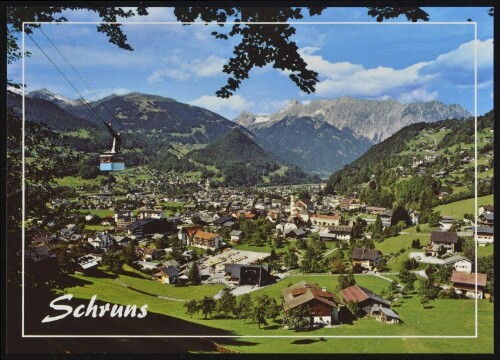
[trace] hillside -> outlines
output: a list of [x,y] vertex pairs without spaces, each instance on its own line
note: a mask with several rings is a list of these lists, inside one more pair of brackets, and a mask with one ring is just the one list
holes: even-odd
[[372,144],[368,139],[354,135],[350,129],[341,130],[317,118],[305,116],[288,116],[269,127],[253,129],[257,138],[267,141],[266,150],[298,166],[307,172],[325,176],[351,162],[364,153]]
[[[434,205],[472,197],[474,180],[474,119],[467,120],[447,120],[434,123],[418,123],[405,127],[384,141],[374,146],[358,159],[335,173],[329,178],[325,191],[329,193],[338,192],[343,193],[356,192],[369,205],[391,206],[392,201],[403,201],[406,206],[418,207],[427,199]],[[478,118],[478,163],[479,195],[487,195],[493,192],[493,111]],[[427,187],[433,190],[427,197],[420,191]]]
[[[99,101],[91,102],[90,105],[102,119],[116,123],[113,119],[108,110],[115,116],[126,131],[145,134],[151,143],[179,142],[187,144],[201,143],[206,144],[214,140],[232,128],[240,126],[211,111],[179,102],[173,99],[159,96],[139,93],[131,93],[124,95],[111,95]],[[66,110],[72,114],[92,121],[96,121],[94,117],[90,117],[83,105],[67,106]]]
[[263,150],[250,136],[239,129],[233,129],[205,147],[204,149],[191,151],[187,156],[191,161],[205,165],[212,166],[216,168],[224,178],[224,182],[229,185],[251,185],[269,183],[293,183],[311,181],[313,180],[301,170],[294,166],[285,163],[271,154]]

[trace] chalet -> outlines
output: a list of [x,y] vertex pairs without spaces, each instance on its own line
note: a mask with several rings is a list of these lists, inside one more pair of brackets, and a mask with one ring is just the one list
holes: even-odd
[[161,267],[158,271],[158,272],[152,275],[153,279],[159,282],[166,284],[172,284],[176,283],[179,277],[179,272],[177,268],[173,267]]
[[[465,297],[472,298],[483,299],[487,278],[487,274],[477,273],[471,273],[469,274],[465,272],[453,271],[451,278],[452,283],[456,293],[460,295],[464,295]],[[477,294],[476,291],[476,276],[477,278]]]
[[229,283],[240,285],[252,285],[263,286],[268,285],[275,282],[274,278],[275,277],[271,276],[269,267],[266,265],[254,265],[232,264],[225,264],[224,270],[225,274],[225,280]]
[[202,248],[207,249],[215,250],[222,246],[222,237],[215,233],[211,233],[202,231],[198,231],[193,237],[191,241],[188,242],[188,246],[189,245]]
[[286,229],[284,233],[285,237],[298,239],[300,238],[304,238],[307,234],[305,230],[301,228],[296,228],[298,229]]
[[344,300],[345,304],[352,302],[357,303],[360,308],[365,314],[375,316],[379,313],[381,307],[390,308],[390,302],[366,288],[356,285],[341,290],[341,294]]
[[479,216],[477,221],[479,225],[484,226],[494,227],[494,213],[483,213],[483,214]]
[[393,215],[393,211],[391,208],[380,215],[381,220],[383,225],[387,227],[391,225],[391,220]]
[[440,228],[442,231],[446,231],[450,230],[455,220],[453,217],[449,216],[443,216],[439,222],[440,226]]
[[188,244],[188,240],[190,241],[197,232],[203,230],[203,226],[199,225],[195,226],[179,226],[178,229],[178,239],[181,240],[184,245]]
[[459,255],[453,255],[444,259],[443,258],[444,264],[444,265],[448,267],[451,266],[453,267],[455,271],[457,271],[464,272],[470,274],[472,271],[472,262],[468,259],[463,256]]
[[439,232],[433,231],[435,232],[431,232],[431,236],[430,243],[425,250],[426,250],[426,254],[430,254],[432,256],[437,256],[441,253],[447,252],[446,253],[455,254],[455,246],[458,242],[458,237],[456,232]]
[[341,220],[341,216],[336,214],[334,215],[330,215],[312,214],[310,217],[311,223],[314,225],[322,227],[334,226],[338,226]]
[[355,247],[352,251],[350,258],[353,266],[358,265],[365,269],[370,270],[374,269],[378,264],[381,258],[382,254],[380,250],[374,249],[368,249]]
[[339,323],[339,310],[341,306],[341,303],[339,299],[334,293],[330,292],[323,288],[302,281],[282,290],[283,298],[284,296],[283,308],[286,313],[292,309],[304,304],[308,306],[310,310],[310,316],[312,324],[324,324],[328,326]]
[[162,256],[166,255],[166,251],[163,249],[148,248],[143,250],[143,260],[146,261],[151,261],[160,259]]
[[352,236],[352,232],[353,226],[340,225],[338,226],[333,226],[329,227],[329,233],[334,234],[336,240],[341,240],[350,242]]
[[293,195],[291,198],[291,211],[295,209],[295,210],[310,211],[314,211],[314,204],[311,200],[307,199],[299,199],[295,201],[295,199]]
[[380,307],[376,305],[372,307],[371,313],[376,319],[376,320],[385,324],[397,324],[400,322],[400,318],[392,309],[381,306]]
[[231,231],[229,235],[230,235],[230,240],[232,244],[237,244],[241,242],[243,232],[239,230],[234,230],[232,231]]
[[448,172],[446,171],[440,171],[435,173],[434,172],[433,177],[439,178],[442,178],[448,175]]
[[477,242],[480,246],[484,246],[487,244],[492,244],[494,240],[494,227],[478,226],[477,229],[474,229],[475,232],[477,237]]

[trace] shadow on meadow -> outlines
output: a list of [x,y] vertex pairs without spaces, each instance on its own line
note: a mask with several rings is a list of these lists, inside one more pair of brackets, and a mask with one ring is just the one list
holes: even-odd
[[323,342],[327,340],[324,338],[320,338],[318,339],[300,339],[292,341],[291,344],[298,345],[306,345],[319,342]]

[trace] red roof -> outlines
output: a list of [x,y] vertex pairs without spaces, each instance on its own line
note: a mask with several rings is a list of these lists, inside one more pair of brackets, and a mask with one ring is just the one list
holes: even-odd
[[361,302],[369,298],[369,296],[364,292],[356,285],[341,290],[341,294],[345,301],[346,302],[347,302],[351,301],[360,303]]
[[[453,271],[452,275],[451,280],[453,283],[457,283],[471,285],[475,285],[476,273],[473,273],[469,274],[465,272],[455,271]],[[477,278],[478,286],[486,286],[487,275],[482,273],[477,273]]]

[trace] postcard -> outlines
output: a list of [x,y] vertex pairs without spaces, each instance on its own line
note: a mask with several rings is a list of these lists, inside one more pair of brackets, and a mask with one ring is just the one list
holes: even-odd
[[493,7],[370,7],[352,2],[350,7],[322,6],[193,4],[153,7],[139,3],[134,7],[69,7],[62,3],[39,7],[10,4],[7,8],[7,264],[7,354],[186,353],[219,354],[412,354],[421,353],[492,354],[494,350],[494,290]]

